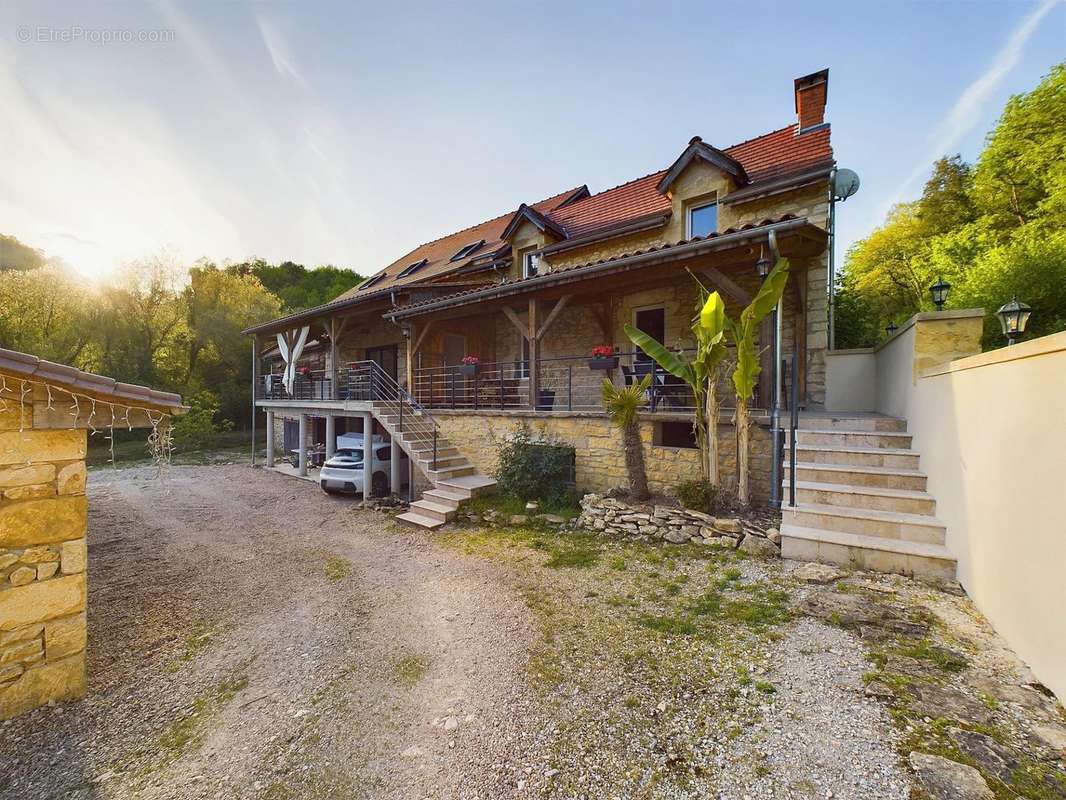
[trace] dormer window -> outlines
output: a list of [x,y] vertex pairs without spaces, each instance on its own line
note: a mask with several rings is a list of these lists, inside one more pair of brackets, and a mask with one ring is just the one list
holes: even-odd
[[522,254],[523,277],[527,278],[532,277],[537,275],[539,271],[540,261],[541,255],[536,252],[530,251]]
[[466,245],[462,248],[454,255],[450,259],[451,262],[462,260],[468,257],[477,251],[485,244],[485,240],[479,240],[479,241]]
[[398,279],[407,277],[415,273],[427,264],[427,259],[423,259],[413,263],[404,268],[396,277]]
[[369,288],[377,284],[385,277],[385,273],[383,272],[371,277],[365,281],[360,285],[358,290],[361,291]]
[[686,238],[704,237],[717,232],[717,200],[698,204],[687,208],[687,227]]

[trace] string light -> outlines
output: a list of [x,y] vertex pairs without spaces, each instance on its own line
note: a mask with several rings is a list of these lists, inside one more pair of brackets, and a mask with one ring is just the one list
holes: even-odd
[[[130,411],[138,411],[143,413],[151,429],[147,441],[147,446],[159,478],[165,478],[170,463],[173,445],[171,414],[147,406],[120,404],[124,412],[120,420],[115,414],[115,403],[108,402],[111,414],[108,435],[111,464],[116,465],[114,449],[114,425],[117,419],[132,432],[133,422],[130,417]],[[81,401],[90,402],[90,411],[86,424],[93,435],[99,432],[93,423],[96,413],[97,398],[43,381],[20,377],[19,393],[20,435],[25,432],[25,410],[28,396],[32,394],[33,386],[43,386],[47,393],[46,410],[59,410],[52,404],[57,400],[52,391],[66,395],[71,399],[68,409],[73,421],[72,428],[76,430],[82,411]],[[10,408],[8,397],[16,392],[8,383],[5,375],[0,372],[0,412],[7,412]]]

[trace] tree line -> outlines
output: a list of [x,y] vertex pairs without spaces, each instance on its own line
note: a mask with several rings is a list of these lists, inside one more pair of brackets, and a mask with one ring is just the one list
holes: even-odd
[[364,279],[353,270],[329,265],[311,269],[289,261],[274,265],[260,259],[221,266],[202,259],[190,267],[181,265],[165,253],[126,265],[101,286],[92,285],[65,266],[9,236],[0,236],[0,345],[127,382],[180,393],[192,412],[181,419],[175,435],[195,445],[219,430],[247,427],[250,422],[251,362],[250,338],[240,331],[256,323],[328,302]]
[[1066,63],[1056,65],[1033,91],[1011,97],[973,165],[956,155],[938,159],[919,199],[895,206],[882,226],[850,247],[836,287],[836,347],[841,348],[869,346],[884,338],[887,325],[901,323],[916,312],[933,308],[928,287],[942,277],[951,285],[947,308],[985,308],[985,348],[1004,345],[994,311],[1014,296],[1034,308],[1028,336],[1041,336],[1066,329]]

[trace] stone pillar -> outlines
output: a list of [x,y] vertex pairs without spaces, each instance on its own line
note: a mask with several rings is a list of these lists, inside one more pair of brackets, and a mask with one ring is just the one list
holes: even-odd
[[373,451],[373,432],[374,422],[372,414],[368,412],[363,414],[363,489],[363,499],[365,503],[372,495]]
[[332,413],[326,416],[326,429],[325,433],[326,439],[326,459],[332,458],[336,450],[335,417]]
[[308,416],[304,413],[299,414],[299,442],[298,446],[299,462],[299,476],[307,476],[307,430]]
[[271,410],[266,410],[266,467],[274,467],[275,447],[274,438],[275,434],[274,423],[274,412]]
[[391,443],[390,462],[390,489],[392,494],[398,495],[401,490],[401,459],[402,451],[396,437],[392,437]]

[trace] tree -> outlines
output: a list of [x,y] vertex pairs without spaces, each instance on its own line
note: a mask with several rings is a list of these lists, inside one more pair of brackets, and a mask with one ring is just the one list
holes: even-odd
[[626,323],[624,330],[631,341],[665,370],[686,383],[693,395],[695,411],[694,427],[701,456],[701,469],[705,480],[717,485],[719,481],[717,437],[718,407],[716,390],[721,374],[721,366],[727,352],[724,342],[726,320],[723,301],[717,292],[710,293],[697,281],[699,288],[695,318],[692,325],[692,331],[697,344],[696,354],[689,360],[682,352],[674,353],[646,333]]
[[99,321],[99,309],[86,285],[65,270],[53,267],[43,267],[35,269],[0,271],[0,346],[33,354],[50,361],[86,368],[92,365],[92,345],[95,328]]
[[11,270],[33,270],[44,266],[46,262],[43,253],[39,250],[24,244],[13,236],[0,234],[0,271]]
[[645,500],[649,495],[643,451],[637,414],[638,410],[645,402],[645,395],[651,383],[652,376],[648,375],[641,381],[622,388],[615,387],[609,379],[604,378],[602,388],[602,394],[605,407],[611,420],[623,433],[624,454],[629,482],[630,495],[637,500]]
[[1066,114],[1066,64],[1057,64],[1032,92],[1011,97],[974,166],[967,165],[958,155],[938,160],[919,200],[894,207],[885,223],[849,249],[835,300],[836,342],[843,347],[875,344],[888,321],[899,322],[918,311],[932,308],[927,287],[941,275],[953,285],[948,307],[981,307],[985,309],[985,347],[1004,345],[994,311],[1015,294],[1035,309],[1027,336],[1039,336],[1061,330],[1066,322]]
[[735,321],[726,317],[726,323],[736,347],[736,364],[733,375],[736,399],[737,466],[738,470],[738,499],[742,505],[749,505],[749,478],[748,474],[750,421],[748,403],[752,397],[761,367],[755,341],[759,324],[771,312],[781,299],[787,282],[789,265],[787,259],[778,258],[777,262],[763,282],[758,293]]
[[362,282],[364,278],[353,270],[327,265],[310,270],[289,260],[274,266],[261,259],[253,259],[243,264],[231,266],[227,270],[253,275],[260,280],[263,286],[281,299],[283,311],[289,313],[321,305],[330,301]]
[[187,369],[185,381],[188,390],[209,389],[217,393],[221,416],[242,424],[250,419],[251,364],[249,338],[240,332],[251,325],[281,315],[281,304],[278,298],[265,289],[252,272],[243,274],[219,269],[206,261],[189,270],[189,282],[182,293],[186,314],[186,335]]

